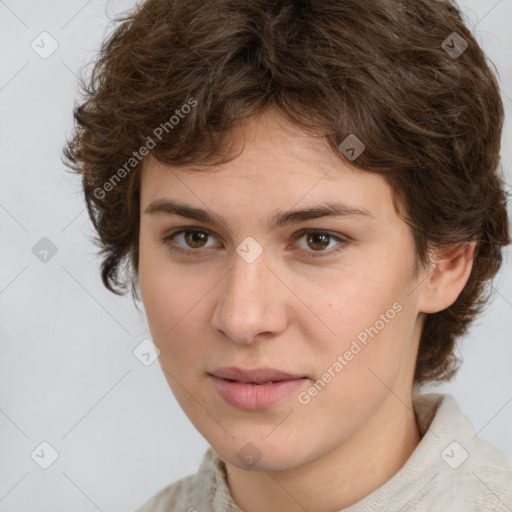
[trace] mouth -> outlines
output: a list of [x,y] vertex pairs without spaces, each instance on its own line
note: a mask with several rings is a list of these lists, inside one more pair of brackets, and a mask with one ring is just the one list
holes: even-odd
[[260,386],[261,385],[273,384],[275,382],[280,382],[282,381],[277,381],[259,382],[243,382],[230,379],[223,379],[229,382],[232,382],[237,383],[235,382],[242,383],[248,385]]
[[272,369],[243,370],[231,367],[219,369],[209,374],[217,391],[224,401],[235,407],[246,410],[256,410],[269,408],[276,404],[304,385],[309,379],[305,376],[292,374]]
[[257,385],[300,379],[306,377],[305,375],[293,374],[275,369],[271,368],[243,369],[235,367],[223,367],[212,371],[210,375],[229,381]]

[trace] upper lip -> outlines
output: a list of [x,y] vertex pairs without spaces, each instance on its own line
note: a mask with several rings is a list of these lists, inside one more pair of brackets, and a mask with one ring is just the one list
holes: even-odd
[[235,367],[223,367],[215,370],[210,373],[212,375],[221,378],[246,383],[263,383],[304,378],[306,376],[286,373],[272,368],[242,369]]

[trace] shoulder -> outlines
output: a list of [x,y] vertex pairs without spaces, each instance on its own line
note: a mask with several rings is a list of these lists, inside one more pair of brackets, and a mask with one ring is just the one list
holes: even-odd
[[510,512],[512,508],[512,468],[507,464],[498,465],[481,463],[475,464],[470,463],[468,459],[464,466],[454,470],[449,467],[442,469],[433,477],[430,501],[432,505],[443,508],[447,512],[459,512],[462,508],[467,512],[477,512],[485,510],[491,510],[497,512]]
[[224,463],[213,450],[210,446],[205,453],[197,473],[186,476],[165,487],[134,512],[196,512],[200,506],[201,512],[214,512],[220,509],[235,512],[242,512],[232,502],[226,478]]
[[430,506],[440,507],[448,512],[464,510],[468,512],[487,510],[510,512],[512,508],[512,463],[491,444],[477,435],[470,421],[460,410],[454,398],[450,395],[429,396],[417,398],[437,403],[434,417],[429,426],[423,451],[427,457],[432,476],[422,495],[430,495]]
[[196,474],[185,477],[167,486],[162,489],[134,512],[171,512],[178,509],[182,512],[188,512],[190,507],[193,511],[192,503],[193,501],[193,491],[195,486]]

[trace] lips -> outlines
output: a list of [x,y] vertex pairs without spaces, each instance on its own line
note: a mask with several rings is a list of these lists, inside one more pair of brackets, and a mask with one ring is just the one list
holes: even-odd
[[271,368],[262,368],[249,370],[245,370],[235,367],[223,367],[215,370],[210,374],[216,377],[235,382],[251,384],[264,384],[272,382],[295,380],[304,378],[304,375],[300,375],[287,373]]
[[244,370],[234,367],[227,367],[217,369],[209,374],[215,389],[225,402],[237,408],[249,411],[261,410],[270,408],[290,397],[307,384],[308,377],[301,375],[293,374],[270,368],[262,368],[250,370]]

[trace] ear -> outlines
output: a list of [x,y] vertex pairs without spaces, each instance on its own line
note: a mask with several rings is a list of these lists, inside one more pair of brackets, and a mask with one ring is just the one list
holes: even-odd
[[453,304],[462,291],[470,275],[473,264],[476,241],[471,241],[443,247],[438,250],[427,276],[422,285],[422,289],[418,303],[419,311],[425,313],[435,313],[444,310]]

